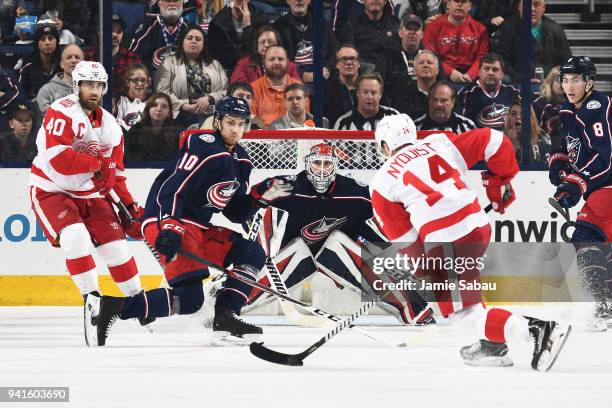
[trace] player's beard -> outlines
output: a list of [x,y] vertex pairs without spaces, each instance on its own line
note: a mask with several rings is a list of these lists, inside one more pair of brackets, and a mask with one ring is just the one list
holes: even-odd
[[79,100],[81,105],[83,109],[88,110],[92,112],[95,111],[100,104],[101,99],[99,99],[95,102],[85,99],[82,97],[82,93],[79,93]]

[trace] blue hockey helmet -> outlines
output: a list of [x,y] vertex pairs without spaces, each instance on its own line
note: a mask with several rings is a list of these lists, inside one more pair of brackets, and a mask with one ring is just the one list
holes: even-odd
[[571,57],[560,67],[559,80],[561,83],[563,80],[563,76],[566,74],[577,74],[582,76],[585,81],[591,80],[595,80],[596,73],[596,69],[595,65],[591,59],[587,56],[579,56],[575,57]]
[[215,108],[214,119],[220,121],[224,116],[228,115],[244,119],[249,122],[251,113],[250,108],[246,101],[244,99],[231,96],[226,96],[217,102]]

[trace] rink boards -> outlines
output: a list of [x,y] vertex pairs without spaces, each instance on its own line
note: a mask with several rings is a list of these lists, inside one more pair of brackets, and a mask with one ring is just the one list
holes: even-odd
[[[28,197],[28,185],[29,169],[0,169],[0,178],[3,182],[4,192],[0,212],[0,306],[35,305],[78,305],[82,302],[66,271],[61,251],[50,246],[35,221]],[[559,242],[563,223],[546,202],[555,190],[548,182],[547,172],[520,172],[512,182],[518,198],[504,215],[489,213],[493,228],[493,240],[499,242]],[[133,240],[129,246],[139,266],[144,287],[157,287],[161,278],[161,269],[143,244]],[[138,202],[144,203],[150,186],[160,169],[128,169],[128,186]],[[483,207],[488,201],[482,185],[479,172],[469,172],[467,182],[478,194]],[[101,267],[101,289],[108,294],[119,294],[105,267]],[[253,182],[278,173],[274,170],[254,170],[252,178]],[[349,175],[367,183],[374,173],[370,171],[355,171]],[[217,221],[232,226],[222,216]],[[509,277],[499,276],[490,279],[501,281]],[[97,265],[102,264],[96,256]]]

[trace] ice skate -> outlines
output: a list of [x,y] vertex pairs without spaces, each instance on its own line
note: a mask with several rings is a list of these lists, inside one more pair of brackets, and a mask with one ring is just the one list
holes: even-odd
[[100,311],[97,323],[97,329],[98,345],[104,346],[112,326],[119,317],[123,306],[123,298],[108,296],[103,296],[100,300]]
[[98,292],[92,292],[83,296],[84,300],[84,330],[86,345],[90,347],[94,347],[98,346],[97,327],[98,318],[100,310],[100,296]]
[[567,339],[571,330],[571,325],[564,325],[554,321],[544,321],[533,318],[528,318],[529,322],[529,330],[531,335],[534,340],[534,347],[531,365],[534,370],[541,371],[547,371],[553,366]]
[[248,345],[252,342],[257,342],[262,341],[262,336],[263,332],[262,328],[245,322],[242,320],[231,310],[223,308],[219,308],[215,310],[215,315],[213,325],[213,332],[216,345]]
[[462,347],[460,351],[461,356],[465,364],[471,366],[485,366],[487,367],[496,366],[500,367],[513,366],[513,362],[508,355],[508,346],[504,343],[496,343],[481,339],[477,342],[468,346]]
[[205,282],[203,290],[204,292],[204,302],[198,314],[198,316],[201,320],[202,325],[206,328],[212,328],[215,315],[215,311],[216,296],[219,290],[222,289],[227,276],[223,274],[212,278],[207,282]]

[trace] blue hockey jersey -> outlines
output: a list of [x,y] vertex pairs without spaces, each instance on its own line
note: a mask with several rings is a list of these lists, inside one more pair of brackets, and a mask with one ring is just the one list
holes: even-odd
[[598,188],[611,185],[612,117],[612,103],[610,98],[601,92],[593,91],[591,95],[583,101],[582,106],[577,111],[573,104],[567,102],[562,105],[559,112],[565,135],[562,145],[562,151],[568,155],[570,163],[575,171],[588,182],[585,196]]
[[251,212],[251,200],[246,195],[250,175],[253,165],[243,147],[237,144],[231,152],[223,144],[220,134],[216,133],[193,133],[188,136],[178,153],[165,169],[155,179],[146,201],[144,219],[156,218],[158,220],[171,217],[206,227],[210,226],[210,219],[214,213],[222,212],[232,222],[244,222]]
[[325,194],[320,194],[315,191],[311,183],[307,178],[306,172],[302,171],[296,177],[296,183],[292,195],[275,201],[272,205],[289,213],[287,224],[281,247],[284,247],[289,241],[301,236],[315,255],[328,237],[335,230],[340,230],[350,237],[356,240],[358,236],[364,234],[365,221],[372,217],[372,209],[368,187],[360,184],[351,178],[336,174],[336,179]]
[[483,128],[485,127],[503,131],[505,115],[512,104],[518,99],[520,100],[520,93],[518,89],[511,85],[501,84],[500,88],[496,94],[492,96],[487,93],[482,87],[479,80],[477,82],[462,89],[457,96],[457,105],[455,109],[456,112],[470,119],[479,127]]

